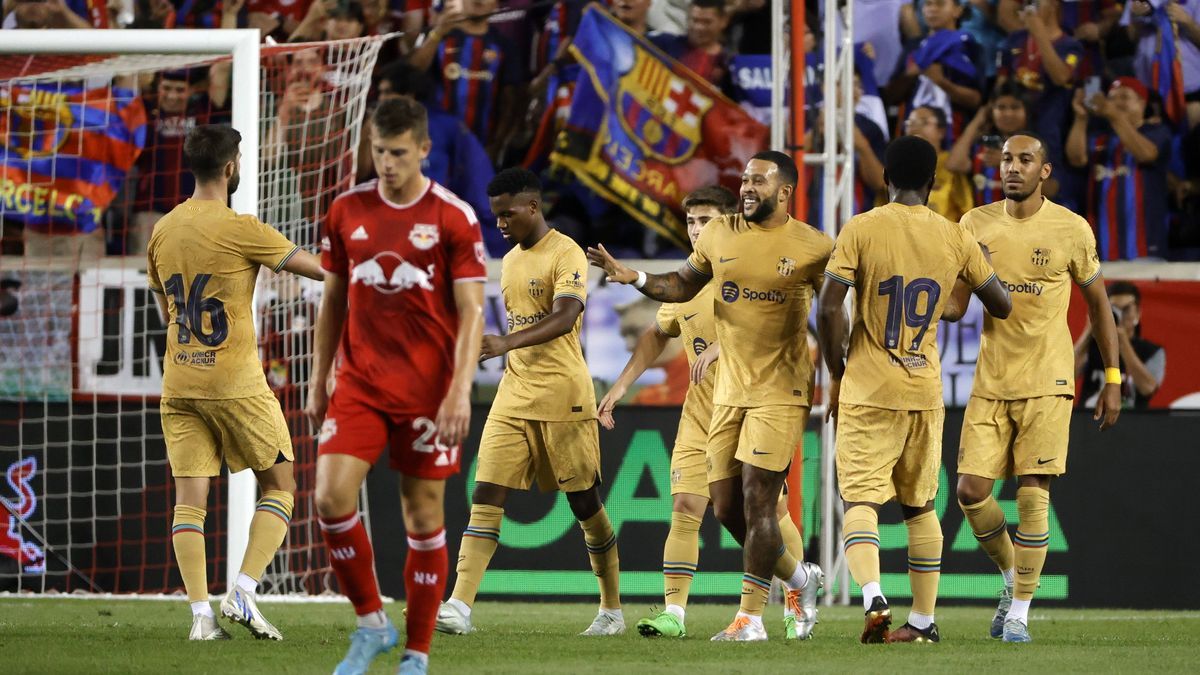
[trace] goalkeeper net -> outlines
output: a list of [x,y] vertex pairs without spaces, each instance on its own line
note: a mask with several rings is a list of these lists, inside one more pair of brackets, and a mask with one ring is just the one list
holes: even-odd
[[[231,57],[196,54],[0,55],[0,444],[0,591],[142,593],[174,593],[182,590],[170,543],[173,491],[158,412],[166,324],[146,286],[145,246],[155,221],[190,195],[193,185],[182,158],[183,137],[196,125],[231,122],[231,102],[242,93],[231,86]],[[316,251],[322,218],[333,198],[353,184],[370,79],[385,36],[261,49],[260,128],[243,129],[243,152],[256,135],[259,149],[258,216],[301,245]],[[334,583],[314,515],[315,445],[302,411],[320,284],[263,270],[256,295],[257,326],[267,381],[279,399],[293,435],[298,489],[288,538],[262,580],[263,593],[320,594]],[[223,591],[227,584],[229,479],[213,480],[206,527],[209,590]]]

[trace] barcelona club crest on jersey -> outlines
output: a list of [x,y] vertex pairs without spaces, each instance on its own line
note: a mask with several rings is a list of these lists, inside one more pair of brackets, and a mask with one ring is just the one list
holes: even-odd
[[677,164],[687,160],[701,141],[701,121],[713,104],[713,100],[704,95],[689,82],[674,75],[665,64],[642,50],[637,50],[633,68],[620,78],[618,94],[619,118],[632,139],[651,157],[670,164]]
[[777,270],[780,276],[787,277],[793,273],[795,266],[795,262],[793,259],[786,257],[780,257],[777,266]]
[[424,251],[430,250],[439,242],[439,233],[438,226],[434,224],[414,224],[409,236],[410,240],[417,249]]
[[1031,259],[1034,265],[1041,266],[1047,265],[1050,261],[1050,250],[1045,248],[1034,248]]
[[531,297],[536,299],[544,296],[546,288],[543,280],[535,278],[530,278],[528,284],[528,292]]

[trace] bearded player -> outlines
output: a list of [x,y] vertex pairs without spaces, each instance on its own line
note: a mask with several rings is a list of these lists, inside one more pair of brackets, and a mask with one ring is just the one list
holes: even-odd
[[650,298],[676,304],[694,299],[711,280],[720,298],[714,300],[715,329],[721,349],[721,367],[715,385],[707,451],[709,490],[719,520],[744,547],[744,572],[740,608],[730,625],[711,639],[718,641],[758,641],[768,639],[762,618],[773,575],[814,603],[823,575],[818,566],[797,560],[783,546],[775,507],[807,421],[811,397],[812,362],[807,347],[807,317],[833,244],[826,235],[788,215],[787,206],[798,181],[798,170],[789,155],[766,150],[751,157],[742,175],[742,214],[713,219],[706,225],[686,263],[676,272],[656,275],[634,270],[617,261],[601,246],[587,250],[591,264],[604,270],[609,281],[632,285]]
[[[658,359],[672,337],[682,339],[691,369],[690,381],[671,455],[670,480],[672,499],[671,525],[663,547],[664,610],[656,615],[638,621],[636,627],[643,637],[686,637],[685,618],[690,591],[699,560],[699,530],[709,505],[707,446],[720,348],[716,340],[714,312],[714,284],[710,281],[698,295],[684,303],[663,303],[653,324],[644,331],[627,365],[597,408],[600,422],[607,430],[616,427],[612,411],[634,381]],[[704,227],[712,220],[735,213],[738,198],[721,186],[708,186],[690,193],[683,201],[689,239],[694,247]],[[809,584],[807,595],[800,590],[788,590],[784,608],[785,635],[789,640],[810,638],[816,619],[815,605],[817,584]],[[788,512],[786,495],[782,495],[776,511],[784,547],[799,560],[803,556],[803,538]],[[722,492],[718,489],[717,512],[735,507],[720,500]]]
[[195,181],[194,194],[158,221],[148,246],[147,275],[163,316],[169,320],[160,413],[176,493],[171,542],[194,616],[189,640],[224,640],[230,637],[217,623],[208,599],[204,527],[211,478],[220,475],[223,462],[232,473],[251,468],[263,493],[258,500],[240,573],[220,607],[223,616],[248,628],[257,639],[283,640],[282,633],[259,613],[255,597],[258,581],[287,534],[295,492],[292,443],[279,403],[267,385],[259,359],[253,321],[253,292],[260,265],[317,279],[323,278],[316,257],[295,245],[278,231],[249,215],[238,215],[226,205],[239,184],[240,134],[231,127],[213,125],[194,128],[185,139],[184,152]]
[[[482,336],[482,302],[486,268],[479,223],[472,209],[448,190],[425,177],[418,168],[431,149],[425,108],[408,96],[382,102],[372,116],[372,155],[379,178],[351,189],[331,204],[323,243],[324,295],[317,322],[313,369],[306,412],[319,431],[316,502],[320,525],[340,587],[353,603],[358,622],[348,652],[335,673],[364,673],[373,659],[396,645],[399,635],[383,611],[369,537],[359,515],[358,498],[365,476],[387,445],[390,466],[400,473],[401,504],[409,548],[404,571],[407,604],[405,653],[398,672],[409,674],[425,673],[438,604],[444,590],[448,564],[443,525],[445,480],[460,469],[460,443],[467,435],[470,413],[469,398]],[[341,356],[332,400],[327,393],[327,380],[338,348]]]
[[[1031,642],[1027,615],[1044,564],[1049,542],[1049,489],[1052,478],[1065,474],[1072,404],[1075,391],[1073,346],[1066,318],[1072,281],[1081,288],[1105,366],[1106,383],[1094,410],[1102,431],[1116,423],[1121,407],[1119,358],[1115,324],[1102,276],[1093,231],[1085,219],[1044,197],[1042,190],[1053,169],[1042,138],[1023,131],[1008,138],[1002,149],[1000,169],[1005,199],[972,210],[963,216],[962,225],[991,251],[993,265],[1012,291],[1012,315],[1002,323],[985,316],[972,393],[965,412],[959,451],[957,497],[976,539],[1003,574],[1004,589],[990,628],[990,636],[1011,643]],[[1016,475],[1018,526],[1010,538],[1005,515],[992,495],[995,480]],[[965,308],[968,297],[962,287],[955,287],[955,305]]]

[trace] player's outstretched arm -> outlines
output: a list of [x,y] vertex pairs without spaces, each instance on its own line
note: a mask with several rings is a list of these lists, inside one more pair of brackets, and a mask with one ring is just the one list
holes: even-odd
[[709,277],[702,275],[686,264],[677,271],[664,274],[649,274],[633,270],[612,257],[602,245],[587,248],[587,256],[591,265],[605,271],[607,281],[635,286],[643,295],[664,302],[685,302],[693,298],[709,282]]
[[454,295],[458,318],[458,328],[455,345],[454,372],[450,386],[438,410],[435,423],[441,441],[450,446],[457,445],[465,439],[469,431],[470,415],[470,393],[477,368],[482,336],[484,287],[482,282],[463,281],[454,283]]
[[845,371],[845,366],[849,321],[844,308],[845,299],[850,286],[835,280],[824,284],[819,298],[818,323],[818,342],[826,364],[831,376],[830,390],[828,394],[826,419],[835,418],[837,414],[837,407],[841,380]]
[[[1090,321],[1106,372],[1106,382],[1098,397],[1094,413],[1094,419],[1100,421],[1100,429],[1104,430],[1115,425],[1121,411],[1121,380],[1119,370],[1120,365],[1117,332],[1103,277],[1098,273],[1093,280],[1081,289],[1087,303]],[[1114,371],[1116,376],[1110,380],[1108,375]]]
[[505,354],[513,350],[545,343],[569,333],[583,310],[583,304],[578,298],[562,296],[554,299],[551,313],[529,328],[504,335],[484,335],[479,353],[479,362]]
[[656,324],[651,324],[642,333],[626,365],[608,393],[603,397],[598,407],[598,418],[601,425],[610,430],[615,427],[615,421],[612,414],[613,408],[625,395],[629,388],[662,353],[672,337],[662,332]]
[[346,315],[348,290],[345,278],[340,275],[324,271],[324,289],[316,325],[314,351],[309,384],[308,398],[305,412],[316,432],[321,428],[329,402],[327,384],[333,362],[343,330]]
[[997,319],[1006,319],[1012,311],[1012,303],[1010,293],[998,276],[992,276],[987,283],[975,290],[975,295],[979,297],[988,313]]
[[282,269],[291,273],[318,281],[323,280],[325,276],[318,257],[307,251],[300,249],[286,261]]

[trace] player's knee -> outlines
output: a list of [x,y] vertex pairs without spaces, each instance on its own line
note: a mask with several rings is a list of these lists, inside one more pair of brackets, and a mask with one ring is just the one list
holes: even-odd
[[957,485],[957,498],[960,503],[966,505],[976,504],[988,498],[991,493],[991,486],[983,481],[972,480],[966,476],[961,476]]
[[714,501],[713,506],[714,515],[729,531],[741,531],[744,526],[744,512],[734,504],[729,501]]
[[708,500],[700,496],[686,493],[681,493],[674,496],[672,509],[674,512],[702,519],[708,506]]
[[319,484],[314,500],[319,517],[325,518],[334,518],[344,516],[357,509],[357,492],[350,495],[342,495],[333,490],[323,489]]
[[443,527],[444,521],[444,513],[440,503],[436,504],[423,504],[415,507],[409,506],[403,512],[406,530],[410,535],[415,534],[419,535],[434,532]]
[[577,492],[567,493],[568,504],[577,520],[582,521],[589,519],[597,513],[602,507],[602,503],[600,499],[598,489],[594,486],[588,490]]

